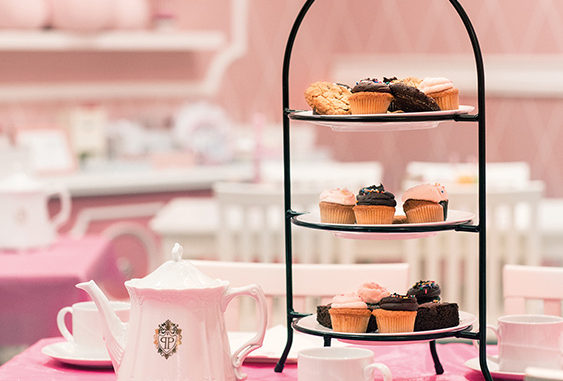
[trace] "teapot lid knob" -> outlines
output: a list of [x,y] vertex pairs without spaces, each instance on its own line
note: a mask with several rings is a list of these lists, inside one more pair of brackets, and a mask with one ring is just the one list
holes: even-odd
[[183,248],[180,244],[176,242],[173,247],[172,250],[172,257],[175,262],[179,262],[182,258],[183,252]]

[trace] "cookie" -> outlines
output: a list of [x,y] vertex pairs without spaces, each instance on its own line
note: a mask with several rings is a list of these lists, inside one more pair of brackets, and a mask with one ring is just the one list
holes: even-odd
[[402,83],[391,83],[389,86],[394,97],[395,107],[405,112],[441,111],[438,104],[431,98],[426,95],[421,91],[414,87],[406,85]]
[[312,108],[314,113],[325,115],[345,115],[350,114],[349,96],[352,94],[346,86],[329,82],[320,81],[312,84],[307,88],[304,95],[308,105]]

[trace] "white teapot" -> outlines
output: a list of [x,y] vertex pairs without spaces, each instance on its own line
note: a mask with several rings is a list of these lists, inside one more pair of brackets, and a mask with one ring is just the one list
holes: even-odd
[[[102,317],[106,346],[119,380],[152,381],[162,380],[171,381],[208,381],[231,381],[246,379],[240,368],[243,361],[249,353],[262,345],[267,325],[266,299],[261,288],[256,285],[230,289],[228,281],[208,278],[189,262],[181,259],[181,246],[176,244],[173,250],[174,259],[166,262],[152,273],[141,279],[132,279],[124,283],[130,295],[131,307],[129,322],[124,324],[112,310],[106,297],[93,280],[75,285],[87,292],[94,301]],[[234,297],[247,294],[258,302],[260,319],[257,335],[231,354],[223,314],[228,304]]]
[[[5,178],[0,184],[0,226],[0,249],[23,249],[46,246],[52,243],[57,235],[57,229],[67,221],[70,215],[71,207],[71,199],[68,190],[63,187],[45,185],[33,179],[23,172],[16,172]],[[50,220],[48,213],[48,200],[55,196],[59,197],[61,204],[60,212]]]

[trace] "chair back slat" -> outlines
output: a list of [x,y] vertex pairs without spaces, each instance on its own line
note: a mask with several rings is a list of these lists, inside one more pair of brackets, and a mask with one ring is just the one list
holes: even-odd
[[[293,308],[297,311],[314,313],[316,305],[324,304],[335,295],[355,291],[365,282],[374,281],[394,292],[405,293],[409,286],[409,266],[405,263],[389,264],[293,264]],[[211,278],[227,279],[232,287],[254,284],[259,284],[263,290],[268,300],[269,325],[285,323],[285,297],[286,293],[285,270],[285,265],[278,263],[259,263],[194,260],[190,262]],[[229,322],[226,328],[233,329],[238,324],[238,329],[251,329],[256,321],[254,302],[247,297],[242,297],[232,301],[227,310]],[[232,316],[234,310],[240,315],[236,318]]]
[[514,265],[505,265],[503,272],[503,285],[504,305],[506,314],[525,313],[528,300],[539,300],[543,301],[543,313],[553,315],[562,316],[561,304],[563,297],[563,268],[555,267],[530,266]]

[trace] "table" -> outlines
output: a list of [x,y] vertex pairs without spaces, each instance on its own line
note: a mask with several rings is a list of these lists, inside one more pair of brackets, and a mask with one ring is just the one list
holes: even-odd
[[57,312],[63,307],[81,301],[89,300],[88,294],[74,287],[78,283],[92,279],[97,280],[110,279],[120,282],[124,281],[115,264],[114,252],[108,240],[100,236],[86,236],[79,239],[63,237],[49,247],[17,253],[0,251],[0,346],[29,345],[44,337],[59,335],[56,320]]
[[[377,360],[388,365],[392,372],[394,380],[446,380],[451,381],[460,380],[478,381],[483,380],[481,373],[473,371],[463,365],[466,360],[477,356],[477,350],[471,345],[460,343],[439,344],[437,349],[445,370],[444,375],[436,376],[427,342],[421,344],[367,347],[374,351]],[[94,369],[80,368],[62,364],[42,354],[40,349],[44,346],[60,340],[62,338],[49,338],[41,340],[0,367],[0,380],[34,381],[38,380],[59,381],[115,381],[116,377],[112,369]],[[248,381],[297,381],[297,365],[288,363],[282,373],[273,373],[274,363],[260,364],[246,362],[243,366],[243,370],[248,376]]]

